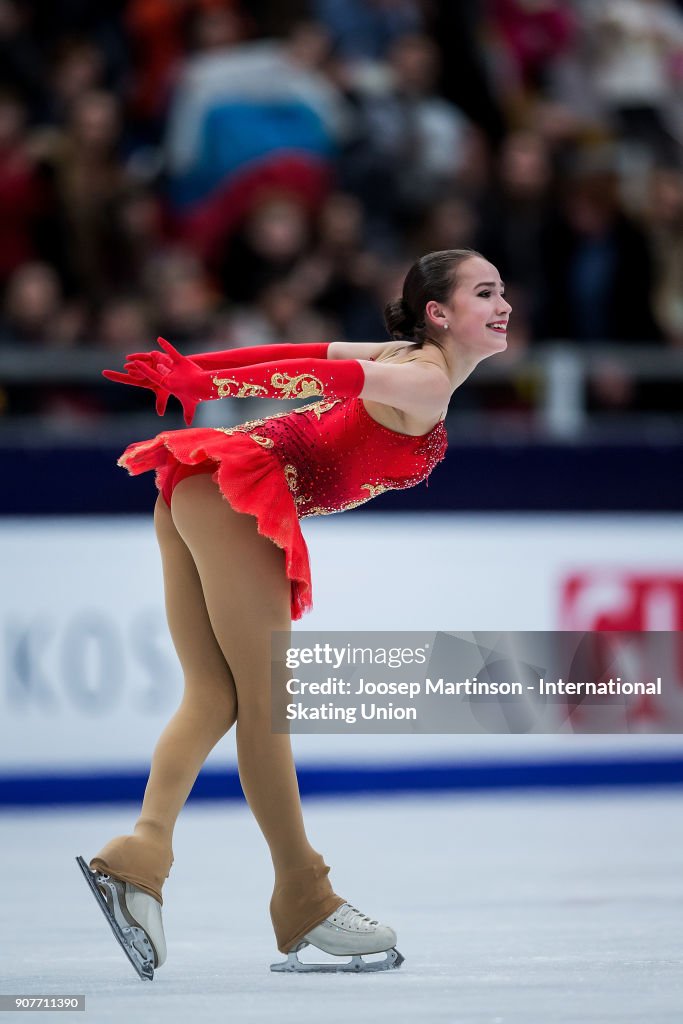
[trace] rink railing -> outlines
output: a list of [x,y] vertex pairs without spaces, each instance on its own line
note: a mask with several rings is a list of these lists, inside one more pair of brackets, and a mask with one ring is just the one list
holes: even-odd
[[[628,403],[589,412],[590,382],[605,376],[636,385],[661,382],[662,386],[683,381],[683,350],[659,347],[658,343],[636,345],[590,344],[555,341],[539,344],[521,354],[507,353],[482,363],[465,387],[462,403],[452,403],[449,418],[473,436],[510,430],[556,441],[575,441],[587,434],[593,437],[642,430],[683,436],[683,400],[679,409],[632,410]],[[84,389],[103,384],[101,368],[122,366],[124,353],[103,348],[82,348],[71,350],[31,349],[18,346],[0,347],[0,397],[14,386],[39,388],[57,384]],[[130,419],[140,420],[140,414],[114,413],[105,415],[95,428],[104,434]],[[27,426],[26,417],[16,417],[0,415],[0,435],[18,425]],[[511,388],[510,397],[502,399],[502,409],[489,399],[501,385]],[[30,424],[37,434],[54,427],[54,422],[36,420]],[[82,424],[74,426],[75,434],[82,430]],[[7,405],[7,394],[0,406]]]

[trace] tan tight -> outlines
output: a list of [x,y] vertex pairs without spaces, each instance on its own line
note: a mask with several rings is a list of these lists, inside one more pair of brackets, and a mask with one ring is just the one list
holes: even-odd
[[114,838],[89,864],[138,885],[161,901],[161,888],[172,864],[172,837],[175,823],[204,761],[217,742],[236,723],[238,766],[243,791],[269,847],[276,876],[271,911],[278,948],[285,952],[344,901],[332,891],[327,875],[329,870],[306,836],[289,735],[271,732],[271,630],[290,631],[290,584],[284,570],[284,553],[268,539],[258,534],[255,517],[234,512],[207,473],[181,480],[174,489],[170,511],[160,495],[153,516],[162,559],[167,617],[172,639],[183,670],[185,687],[182,702],[156,744],[141,811],[132,836]]

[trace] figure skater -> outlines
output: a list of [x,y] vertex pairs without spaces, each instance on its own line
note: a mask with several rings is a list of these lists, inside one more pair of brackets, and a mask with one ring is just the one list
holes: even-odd
[[[175,822],[210,751],[235,723],[239,774],[244,794],[269,847],[275,874],[270,911],[278,949],[287,956],[273,970],[380,970],[401,966],[394,930],[359,911],[334,891],[328,878],[329,868],[306,836],[289,735],[271,732],[271,632],[286,632],[312,606],[309,558],[298,520],[353,508],[387,490],[407,488],[425,480],[447,451],[445,417],[450,397],[483,358],[505,350],[509,307],[497,269],[473,250],[448,250],[424,255],[408,270],[401,298],[386,305],[384,321],[393,340],[383,343],[280,344],[184,357],[161,338],[161,351],[129,355],[124,372],[103,371],[108,379],[153,390],[161,416],[171,394],[180,400],[189,428],[198,402],[223,396],[316,397],[314,404],[230,428],[197,428],[168,431],[129,446],[118,462],[134,475],[153,469],[159,494],[153,516],[162,559],[168,627],[184,673],[184,698],[156,745],[140,814],[132,834],[111,839],[89,863],[76,858],[116,936],[141,977],[150,978],[167,957],[161,914],[163,884],[173,863],[172,838]],[[330,964],[302,964],[296,954],[307,943],[341,959]],[[386,951],[385,959],[368,963],[361,956]]]

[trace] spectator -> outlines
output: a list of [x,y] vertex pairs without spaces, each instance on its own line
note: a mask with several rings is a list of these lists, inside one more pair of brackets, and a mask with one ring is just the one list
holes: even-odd
[[84,314],[77,304],[70,306],[64,304],[61,286],[58,276],[52,267],[44,263],[34,262],[24,264],[15,270],[8,281],[0,332],[0,340],[7,344],[53,347],[73,347],[83,329]]
[[681,171],[660,169],[653,172],[650,179],[649,202],[645,212],[645,229],[649,237],[656,270],[656,282],[653,299],[658,324],[667,339],[676,346],[683,346],[683,175]]
[[570,49],[575,39],[576,20],[570,4],[563,0],[490,0],[489,31],[492,37],[490,45],[493,58],[491,62],[498,80],[498,92],[502,106],[507,109],[512,125],[519,126],[525,124],[528,107],[544,90],[548,83],[548,77],[556,61]]
[[469,0],[469,3],[442,3],[425,5],[425,13],[428,20],[428,32],[439,50],[440,60],[439,93],[464,113],[469,120],[477,126],[488,143],[495,146],[505,133],[506,127],[500,101],[495,94],[494,81],[495,64],[491,61],[486,45],[486,16],[489,4],[487,0]]
[[357,120],[355,136],[341,160],[342,180],[346,189],[361,198],[367,219],[369,235],[374,246],[394,249],[405,229],[412,229],[424,210],[438,195],[451,189],[467,164],[469,135],[474,129],[459,110],[436,95],[435,89],[439,71],[438,51],[427,36],[403,36],[392,45],[386,69],[378,68],[371,74],[358,73],[349,96],[355,105]]
[[161,253],[159,258],[149,264],[147,288],[153,304],[152,308],[156,323],[156,333],[162,335],[178,345],[201,344],[213,335],[215,315],[219,302],[219,296],[212,288],[203,268],[195,255],[181,249]]
[[339,191],[330,196],[320,213],[316,227],[316,241],[309,257],[304,262],[300,272],[311,287],[311,300],[319,311],[336,321],[341,337],[354,341],[362,341],[375,336],[378,326],[378,314],[373,293],[381,262],[377,256],[366,248],[363,208],[357,198]]
[[149,140],[158,141],[163,131],[163,119],[169,100],[173,83],[185,52],[184,33],[189,1],[170,3],[165,0],[128,0],[124,17],[131,51],[130,110],[136,125]]
[[122,191],[114,200],[110,213],[110,236],[108,265],[109,271],[109,290],[113,292],[137,292],[154,272],[154,267],[169,243],[164,236],[163,212],[160,200],[153,190],[143,185],[126,182]]
[[289,59],[296,66],[315,72],[328,73],[329,62],[333,51],[332,41],[330,35],[323,24],[313,21],[299,20],[292,24],[287,34],[287,51]]
[[672,61],[683,52],[683,14],[671,0],[614,0],[608,5],[583,4],[587,32],[593,44],[593,80],[596,91],[620,139],[637,145],[656,161],[681,164],[681,146],[671,133],[669,107],[674,97],[673,88]]
[[52,120],[60,125],[67,119],[74,104],[84,93],[96,91],[105,86],[105,58],[102,52],[91,40],[86,39],[69,39],[58,47],[51,77],[51,96]]
[[553,219],[554,195],[551,155],[544,139],[532,131],[511,132],[504,141],[498,160],[496,180],[480,201],[480,224],[474,248],[484,252],[498,268],[506,284],[507,296],[514,309],[514,328],[519,342],[541,339],[547,326],[547,293],[545,267],[548,223]]
[[106,296],[112,270],[111,260],[114,210],[127,184],[127,177],[118,152],[121,123],[120,103],[112,93],[92,91],[82,95],[74,102],[65,131],[53,138],[46,155],[53,174],[60,207],[65,239],[62,246],[65,261],[64,276],[70,287],[94,301]]
[[21,101],[10,94],[0,94],[0,286],[4,287],[8,278],[21,264],[35,259],[37,255],[37,237],[40,219],[46,209],[46,192],[30,152],[26,130],[26,110]]
[[213,269],[220,260],[221,250],[255,200],[266,189],[280,189],[297,195],[312,211],[317,209],[329,190],[336,144],[344,125],[344,111],[339,95],[325,76],[301,64],[298,46],[291,53],[288,43],[267,40],[194,55],[184,67],[170,113],[168,139],[169,200],[181,234]]
[[0,0],[0,88],[9,91],[22,98],[27,105],[32,119],[39,120],[45,117],[49,106],[48,99],[48,85],[44,72],[45,63],[31,24],[31,12],[15,0]]
[[478,217],[473,203],[466,195],[455,192],[429,205],[425,211],[423,220],[419,224],[411,252],[418,254],[426,252],[460,248],[477,248],[475,243],[478,226]]
[[242,20],[234,9],[234,5],[224,0],[213,0],[213,2],[196,3],[189,19],[189,34],[191,51],[202,53],[231,48],[242,40],[244,34]]
[[94,335],[98,345],[125,354],[134,351],[140,351],[148,349],[152,329],[147,308],[143,300],[135,295],[123,295],[106,301],[99,315],[95,328]]
[[543,337],[587,341],[629,341],[647,343],[662,337],[655,322],[652,306],[654,268],[646,237],[638,224],[624,213],[619,200],[617,176],[611,168],[587,165],[577,168],[573,176],[563,183],[564,198],[558,217],[546,233],[544,249],[547,289],[546,315],[541,332]]
[[[305,291],[294,282],[278,281],[264,288],[252,305],[236,309],[231,318],[231,336],[236,345],[251,345],[255,337],[262,339],[264,344],[283,342],[296,344],[315,341],[339,332],[330,319],[326,319],[307,305]],[[274,406],[281,411],[283,407],[275,402]]]
[[251,301],[270,284],[287,276],[306,252],[310,241],[310,229],[308,212],[303,202],[297,195],[284,192],[267,192],[255,199],[240,230],[227,244],[221,275],[223,290],[232,302],[244,304]]

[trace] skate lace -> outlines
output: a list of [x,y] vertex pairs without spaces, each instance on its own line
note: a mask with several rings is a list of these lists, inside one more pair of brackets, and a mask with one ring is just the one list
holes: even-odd
[[335,913],[335,915],[342,925],[350,927],[367,926],[372,926],[380,924],[377,920],[373,920],[359,911],[348,903],[341,906]]

